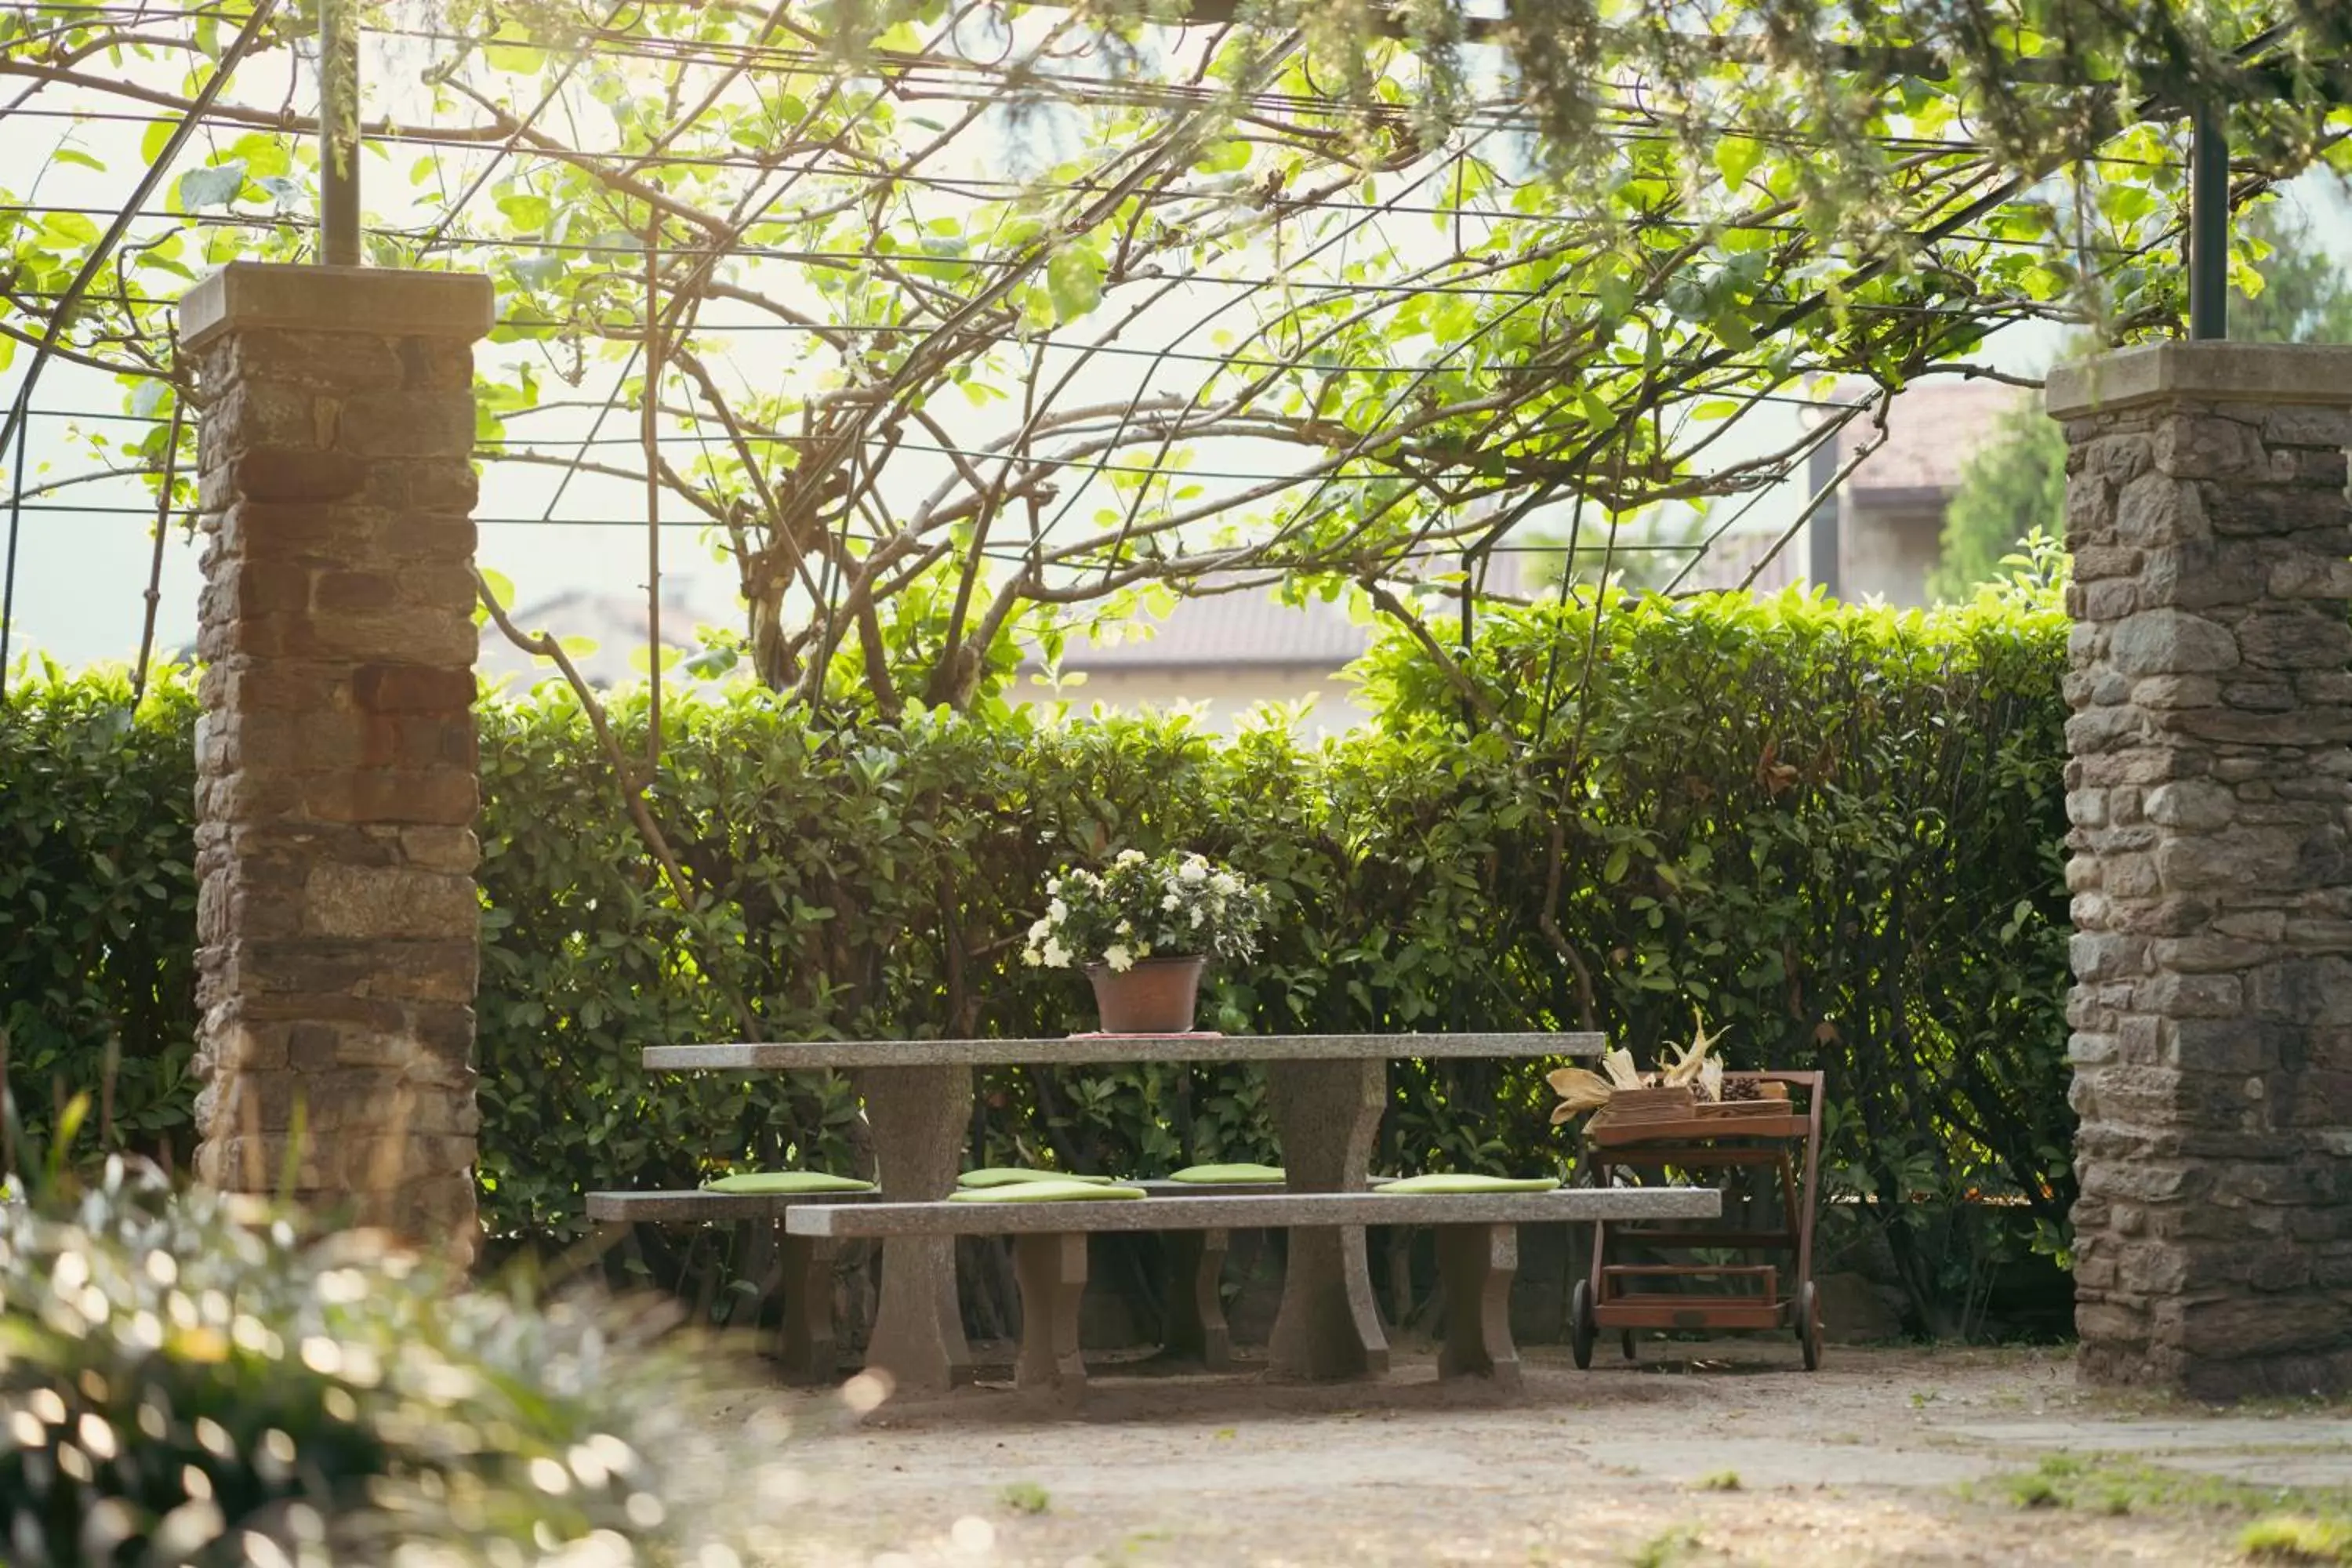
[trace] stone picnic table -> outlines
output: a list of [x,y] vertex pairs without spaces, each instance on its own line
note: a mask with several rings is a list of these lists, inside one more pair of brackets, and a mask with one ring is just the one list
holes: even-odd
[[[1297,1194],[1367,1191],[1372,1146],[1386,1098],[1386,1067],[1393,1059],[1597,1058],[1604,1037],[1587,1032],[1465,1032],[1420,1034],[1074,1036],[1045,1038],[752,1043],[647,1047],[642,1059],[648,1071],[780,1072],[846,1069],[866,1108],[882,1195],[892,1201],[943,1200],[956,1187],[972,1103],[972,1069],[979,1067],[1239,1062],[1265,1062],[1287,1187]],[[1376,1310],[1362,1227],[1295,1229],[1269,1353],[1269,1371],[1279,1377],[1326,1380],[1379,1374],[1388,1368],[1388,1349]],[[951,1237],[901,1237],[889,1239],[868,1352],[868,1364],[887,1367],[901,1390],[938,1393],[971,1378],[971,1356],[961,1329]]]

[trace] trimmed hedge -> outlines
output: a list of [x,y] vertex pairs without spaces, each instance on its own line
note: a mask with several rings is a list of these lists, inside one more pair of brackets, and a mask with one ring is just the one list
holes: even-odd
[[[853,1163],[858,1126],[845,1088],[821,1075],[757,1082],[650,1080],[635,1064],[645,1044],[721,1038],[929,1034],[1057,1034],[1089,1023],[1082,980],[1021,965],[1017,946],[1056,864],[1123,848],[1196,847],[1269,884],[1276,904],[1262,961],[1216,982],[1206,1024],[1234,1031],[1601,1026],[1645,1060],[1704,1011],[1735,1063],[1829,1070],[1832,1179],[1884,1223],[1916,1302],[1948,1299],[1987,1259],[1983,1228],[1955,1226],[1965,1198],[2000,1197],[1997,1249],[2062,1247],[2072,1122],[2064,1100],[2063,617],[2040,599],[2002,598],[1922,616],[1790,596],[1612,602],[1596,640],[1583,608],[1486,612],[1461,662],[1393,635],[1364,661],[1378,727],[1310,752],[1270,728],[1216,739],[1176,718],[1052,721],[914,714],[895,729],[816,731],[754,689],[669,704],[658,813],[709,907],[686,915],[653,875],[570,694],[557,686],[483,706],[485,957],[479,1008],[485,1215],[499,1237],[534,1245],[576,1235],[587,1187],[683,1184],[744,1159]],[[52,674],[13,689],[0,720],[0,1003],[16,1043],[10,1076],[28,1108],[97,1079],[109,1038],[123,1042],[117,1118],[131,1143],[185,1136],[192,957],[190,689],[168,679],[131,723],[116,678]],[[1192,1159],[1273,1156],[1260,1080],[1245,1068],[992,1074],[976,1118],[991,1160],[1053,1149],[1066,1164],[1150,1175]],[[1401,1067],[1380,1154],[1387,1168],[1548,1169],[1566,1157],[1535,1063]],[[643,709],[622,698],[616,723],[642,734]]]

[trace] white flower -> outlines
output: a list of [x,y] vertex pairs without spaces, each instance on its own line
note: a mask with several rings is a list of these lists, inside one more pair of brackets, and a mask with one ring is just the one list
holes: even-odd
[[1203,921],[1205,911],[1202,908],[1196,906],[1192,912],[1192,925],[1196,928],[1202,925]]
[[1124,972],[1133,967],[1134,956],[1125,945],[1115,944],[1106,949],[1103,961],[1113,972]]
[[1056,938],[1046,942],[1043,948],[1042,961],[1045,966],[1059,968],[1068,966],[1071,955],[1068,949]]
[[1051,921],[1059,921],[1066,918],[1068,912],[1066,905],[1063,900],[1055,897],[1050,902],[1048,908],[1048,917]]
[[1164,897],[1161,905],[1162,910],[1172,911],[1179,908],[1181,900],[1176,893],[1171,892]]
[[1229,872],[1218,872],[1212,879],[1212,885],[1218,893],[1229,895],[1238,891],[1240,886],[1239,879]]
[[1047,879],[1045,888],[1049,894],[1058,894],[1062,887],[1062,879],[1057,876]]
[[1195,856],[1184,861],[1176,873],[1182,881],[1196,883],[1207,879],[1209,876],[1205,861]]
[[1146,858],[1139,850],[1130,848],[1122,851],[1116,857],[1115,863],[1121,866],[1142,863]]
[[1053,928],[1053,920],[1049,918],[1041,918],[1029,928],[1028,934],[1033,942],[1042,941],[1050,934]]
[[1121,919],[1115,928],[1118,933],[1122,935],[1132,934],[1133,927],[1131,921],[1127,919]]

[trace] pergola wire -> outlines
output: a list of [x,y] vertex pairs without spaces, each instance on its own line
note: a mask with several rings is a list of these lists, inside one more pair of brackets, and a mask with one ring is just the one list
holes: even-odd
[[[510,289],[499,325],[578,384],[593,347],[625,352],[588,434],[545,437],[573,454],[490,439],[480,456],[566,469],[541,518],[481,517],[488,526],[646,526],[656,584],[662,528],[713,529],[731,546],[754,607],[795,594],[822,614],[783,658],[820,669],[882,581],[964,560],[953,626],[1000,625],[1006,589],[975,593],[978,564],[999,563],[1031,601],[1053,603],[1077,573],[1107,585],[1153,581],[1171,551],[1204,572],[1231,568],[1220,547],[1185,542],[1226,506],[1280,506],[1261,547],[1273,561],[1334,527],[1341,542],[1304,561],[1350,575],[1352,540],[1410,572],[1468,549],[1477,558],[1522,550],[1480,521],[1484,503],[1567,489],[1612,511],[1684,495],[1759,494],[1822,436],[1682,479],[1643,466],[1699,460],[1716,439],[1694,408],[1816,405],[1789,384],[1839,370],[1832,353],[1810,369],[1726,342],[1664,403],[1654,386],[1606,422],[1544,393],[1612,363],[1551,321],[1607,299],[1565,266],[1541,281],[1515,281],[1536,251],[1479,254],[1495,233],[1544,230],[1561,257],[1579,253],[1574,214],[1518,210],[1541,175],[1485,148],[1529,134],[1536,119],[1517,104],[1477,104],[1454,121],[1453,138],[1364,176],[1324,150],[1327,137],[1401,134],[1405,114],[1275,87],[1270,70],[1230,85],[1100,74],[1058,59],[1034,68],[944,55],[967,5],[920,52],[879,51],[859,67],[863,107],[836,105],[846,79],[824,47],[590,29],[556,52],[568,63],[525,115],[446,72],[447,106],[482,111],[474,124],[371,124],[364,138],[457,159],[467,193],[530,194],[576,180],[629,243],[472,227],[487,208],[457,201],[419,224],[376,222],[362,234],[385,257],[456,253],[509,270],[543,257],[564,268],[615,263],[586,297],[543,304],[539,285]],[[1149,252],[1173,274],[1108,272],[1086,321],[1038,322],[1012,289],[1042,289],[1047,252],[920,253],[884,249],[888,206],[919,199],[1078,215],[1124,201],[1205,226],[1203,247]],[[1134,146],[1094,149],[1066,176],[929,167],[954,141],[912,134],[884,156],[856,142],[882,106],[979,116],[1031,109],[1142,116]],[[2047,239],[1985,222],[1998,170],[1971,140],[1892,133],[1874,138],[1910,222],[1882,236],[1923,258],[2036,252]],[[676,71],[673,102],[731,102],[772,129],[772,149],[673,145],[690,115],[644,148],[591,146],[578,132],[571,72],[579,64]],[[1663,256],[1736,239],[1770,248],[1813,244],[1807,223],[1761,196],[1698,213],[1677,198],[1591,221],[1635,230]],[[2046,300],[1927,298],[1843,300],[1841,318],[1881,323],[1928,367],[1938,335],[2063,313]],[[1734,133],[1786,154],[1835,146],[1828,138],[1658,110],[1625,90],[1595,132],[1630,158]],[[24,204],[0,209],[29,220],[101,216],[174,233],[295,242],[309,226],[296,215]],[[101,317],[75,314],[63,348],[79,363],[155,362],[146,316],[173,304],[115,279]],[[1291,150],[1307,172],[1294,188],[1194,175],[1180,127],[1230,113],[1235,145]],[[791,404],[749,384],[736,337],[850,366],[857,395]],[[960,438],[907,389],[987,364],[1012,382],[1011,405],[983,435]],[[168,94],[62,70],[48,85],[141,108],[13,104],[0,115],[131,126],[173,121]],[[1395,310],[1435,306],[1470,310],[1467,334],[1384,361],[1362,357],[1360,341]],[[812,281],[839,271],[898,294],[890,321],[810,315]],[[557,515],[575,473],[646,485],[644,517]],[[224,135],[303,133],[312,122],[289,110],[221,104],[203,122]],[[1180,466],[1179,449],[1237,440],[1297,450],[1297,465]],[[1379,404],[1343,424],[1281,408],[1340,379],[1363,384]],[[1661,272],[1634,294],[1651,339],[1692,333]],[[904,453],[954,472],[928,500],[880,489]],[[4,292],[59,333],[79,300],[74,289],[12,286]],[[1741,309],[1795,324],[1821,310],[1820,294],[1753,289]],[[2074,254],[2104,267],[2145,258],[2169,232],[2128,240],[2084,236]],[[1085,420],[1063,412],[1069,387],[1132,365],[1119,394]],[[35,500],[21,461],[11,477],[24,510],[162,517],[172,508],[86,508]],[[434,27],[388,26],[374,35],[468,51],[499,42]],[[27,404],[28,417],[172,425],[178,399],[169,415],[107,415]],[[1396,246],[1385,226],[1399,219],[1453,232],[1423,255]],[[803,84],[798,124],[837,113],[813,142],[769,98],[784,82]],[[1547,324],[1516,365],[1487,346],[1534,321]],[[635,401],[643,427],[635,437],[602,435],[604,417]],[[155,26],[148,8],[110,5],[78,16]],[[864,217],[868,242],[845,246],[816,231]],[[1203,480],[1242,489],[1188,504],[1174,490]],[[2162,160],[2098,154],[2090,168],[2150,169]],[[152,469],[111,468],[61,483],[127,481]],[[1110,508],[1116,523],[1078,527],[1080,500]],[[1706,546],[1626,542],[1612,549],[1703,554]],[[661,518],[662,491],[686,496],[698,516]],[[643,451],[635,469],[592,459],[614,446]],[[1202,338],[1222,319],[1239,331],[1213,350]],[[631,390],[650,345],[653,391]],[[1460,174],[1475,159],[1480,180],[1465,199]],[[721,283],[719,265],[763,272]],[[1595,459],[1614,442],[1616,480]],[[990,540],[1001,521],[1026,541]],[[1189,389],[1170,375],[1203,366]]]

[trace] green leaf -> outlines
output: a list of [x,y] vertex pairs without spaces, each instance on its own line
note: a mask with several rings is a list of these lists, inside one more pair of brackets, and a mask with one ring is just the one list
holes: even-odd
[[536,236],[547,228],[551,210],[549,201],[543,196],[529,193],[519,193],[499,197],[496,205],[521,235]]
[[243,160],[231,160],[216,165],[189,171],[181,176],[178,185],[180,202],[184,211],[194,212],[212,206],[226,205],[235,200],[246,184],[247,171]]
[[1232,173],[1244,169],[1250,161],[1251,148],[1247,142],[1235,138],[1218,141],[1206,147],[1193,166],[1196,171],[1210,174]]
[[51,153],[52,163],[81,167],[102,173],[106,171],[107,165],[98,158],[80,149],[68,146],[59,146]]
[[521,27],[512,22],[500,26],[496,37],[499,40],[487,44],[483,50],[485,62],[496,70],[520,75],[538,75],[545,64],[545,51],[522,41],[529,37]]
[[1761,160],[1766,149],[1761,142],[1745,136],[1727,135],[1717,141],[1714,150],[1714,162],[1727,188],[1737,191]]
[[1046,288],[1057,322],[1066,322],[1092,311],[1102,300],[1105,266],[1100,254],[1086,244],[1075,243],[1058,249],[1049,260],[1046,268]]
[[[478,566],[478,574],[501,609],[512,610],[515,592],[513,582],[503,574],[488,566]],[[476,626],[487,624],[489,617],[488,608],[478,604],[473,613]]]
[[91,218],[80,213],[56,211],[44,216],[40,226],[43,237],[58,250],[71,251],[95,245],[100,237],[100,229]]

